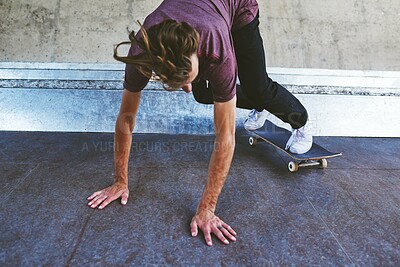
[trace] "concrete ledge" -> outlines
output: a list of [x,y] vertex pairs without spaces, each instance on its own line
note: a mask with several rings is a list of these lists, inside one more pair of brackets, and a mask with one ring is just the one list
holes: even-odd
[[[25,131],[109,132],[113,132],[122,94],[123,64],[30,63],[0,62],[0,130]],[[268,72],[273,79],[284,85],[300,99],[310,112],[310,122],[314,130],[315,135],[396,137],[400,137],[400,122],[398,118],[400,103],[400,72],[362,71],[299,69],[268,68]],[[135,132],[206,134],[213,134],[213,107],[197,104],[191,95],[180,92],[165,92],[157,82],[150,82],[144,91]],[[249,111],[237,109],[237,124],[239,128]],[[278,121],[271,114],[271,120],[283,126],[289,128]]]
[[[122,89],[122,83],[124,72],[124,64],[96,64],[74,63],[34,63],[12,62],[0,62],[0,88],[12,87],[37,88],[49,89],[58,88],[81,89],[107,89],[114,90]],[[295,93],[304,94],[365,95],[375,95],[382,96],[386,95],[395,96],[400,96],[400,72],[390,71],[370,71],[348,70],[306,69],[268,68],[268,72],[272,79],[280,82]],[[156,83],[150,83],[146,89],[157,89],[162,90],[162,87]]]

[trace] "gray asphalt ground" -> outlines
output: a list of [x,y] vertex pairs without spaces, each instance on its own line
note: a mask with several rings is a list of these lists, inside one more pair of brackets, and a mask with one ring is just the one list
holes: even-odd
[[226,183],[219,200],[216,214],[233,227],[238,234],[238,241],[225,246],[215,238],[212,248],[206,245],[202,236],[191,237],[189,224],[201,195],[205,181],[213,140],[213,136],[134,134],[129,169],[130,198],[126,207],[115,201],[103,210],[94,210],[87,206],[86,198],[94,192],[111,184],[113,168],[113,134],[83,133],[0,132],[0,184],[1,188],[0,229],[0,266],[215,266],[400,266],[400,139],[366,138],[315,137],[315,141],[329,150],[343,153],[342,157],[328,160],[328,168],[323,170],[316,168],[300,169],[295,175],[287,170],[288,157],[265,143],[252,147],[247,143],[248,135],[238,130],[234,160]]

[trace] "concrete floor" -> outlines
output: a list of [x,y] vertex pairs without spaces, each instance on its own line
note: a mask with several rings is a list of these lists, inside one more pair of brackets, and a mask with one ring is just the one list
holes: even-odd
[[1,181],[0,234],[0,266],[134,266],[149,265],[202,266],[400,266],[400,139],[337,138],[319,137],[315,141],[333,151],[342,152],[344,156],[329,160],[328,169],[302,169],[296,174],[289,173],[286,166],[290,159],[266,144],[250,148],[245,134],[239,130],[234,160],[217,208],[217,214],[238,232],[238,241],[227,246],[214,239],[214,247],[207,247],[202,237],[190,237],[189,223],[202,193],[213,137],[201,136],[135,134],[130,165],[130,198],[126,207],[114,202],[103,210],[94,210],[88,207],[86,198],[92,193],[107,186],[112,182],[113,162],[113,134],[79,133],[0,132],[0,177]]

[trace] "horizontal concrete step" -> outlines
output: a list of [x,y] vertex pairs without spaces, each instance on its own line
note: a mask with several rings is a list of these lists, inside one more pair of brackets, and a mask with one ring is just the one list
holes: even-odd
[[[113,132],[122,94],[123,64],[114,64],[20,63],[0,63],[0,130],[32,131]],[[400,72],[328,70],[271,68],[267,70],[273,79],[284,85],[298,97],[308,109],[312,128],[315,135],[326,136],[361,136],[400,137],[400,121],[397,116],[400,111]],[[144,92],[139,111],[135,132],[206,134],[213,134],[213,107],[196,103],[191,95],[183,92],[165,92],[157,82],[150,82]],[[237,124],[240,128],[249,111],[237,109]],[[271,120],[287,128],[288,126],[281,123],[271,114]]]
[[[39,88],[47,89],[57,88],[80,89],[98,89],[117,90],[122,89],[122,83],[124,72],[124,64],[95,64],[73,63],[36,63],[4,62],[0,64],[0,79],[2,88],[8,87]],[[400,72],[388,71],[369,71],[347,70],[269,68],[268,72],[271,78],[279,82],[295,93],[302,94],[314,94],[369,95],[387,95],[400,96]],[[155,89],[162,90],[162,86],[156,83],[150,83],[146,89]]]

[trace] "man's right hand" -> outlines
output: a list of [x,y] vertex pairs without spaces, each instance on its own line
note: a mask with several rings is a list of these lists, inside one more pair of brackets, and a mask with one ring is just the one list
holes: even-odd
[[129,194],[128,186],[124,184],[120,183],[114,183],[114,184],[102,190],[95,192],[89,197],[86,199],[91,200],[88,204],[91,208],[95,208],[99,205],[99,209],[103,209],[105,207],[111,202],[121,197],[121,204],[125,206],[128,200]]

